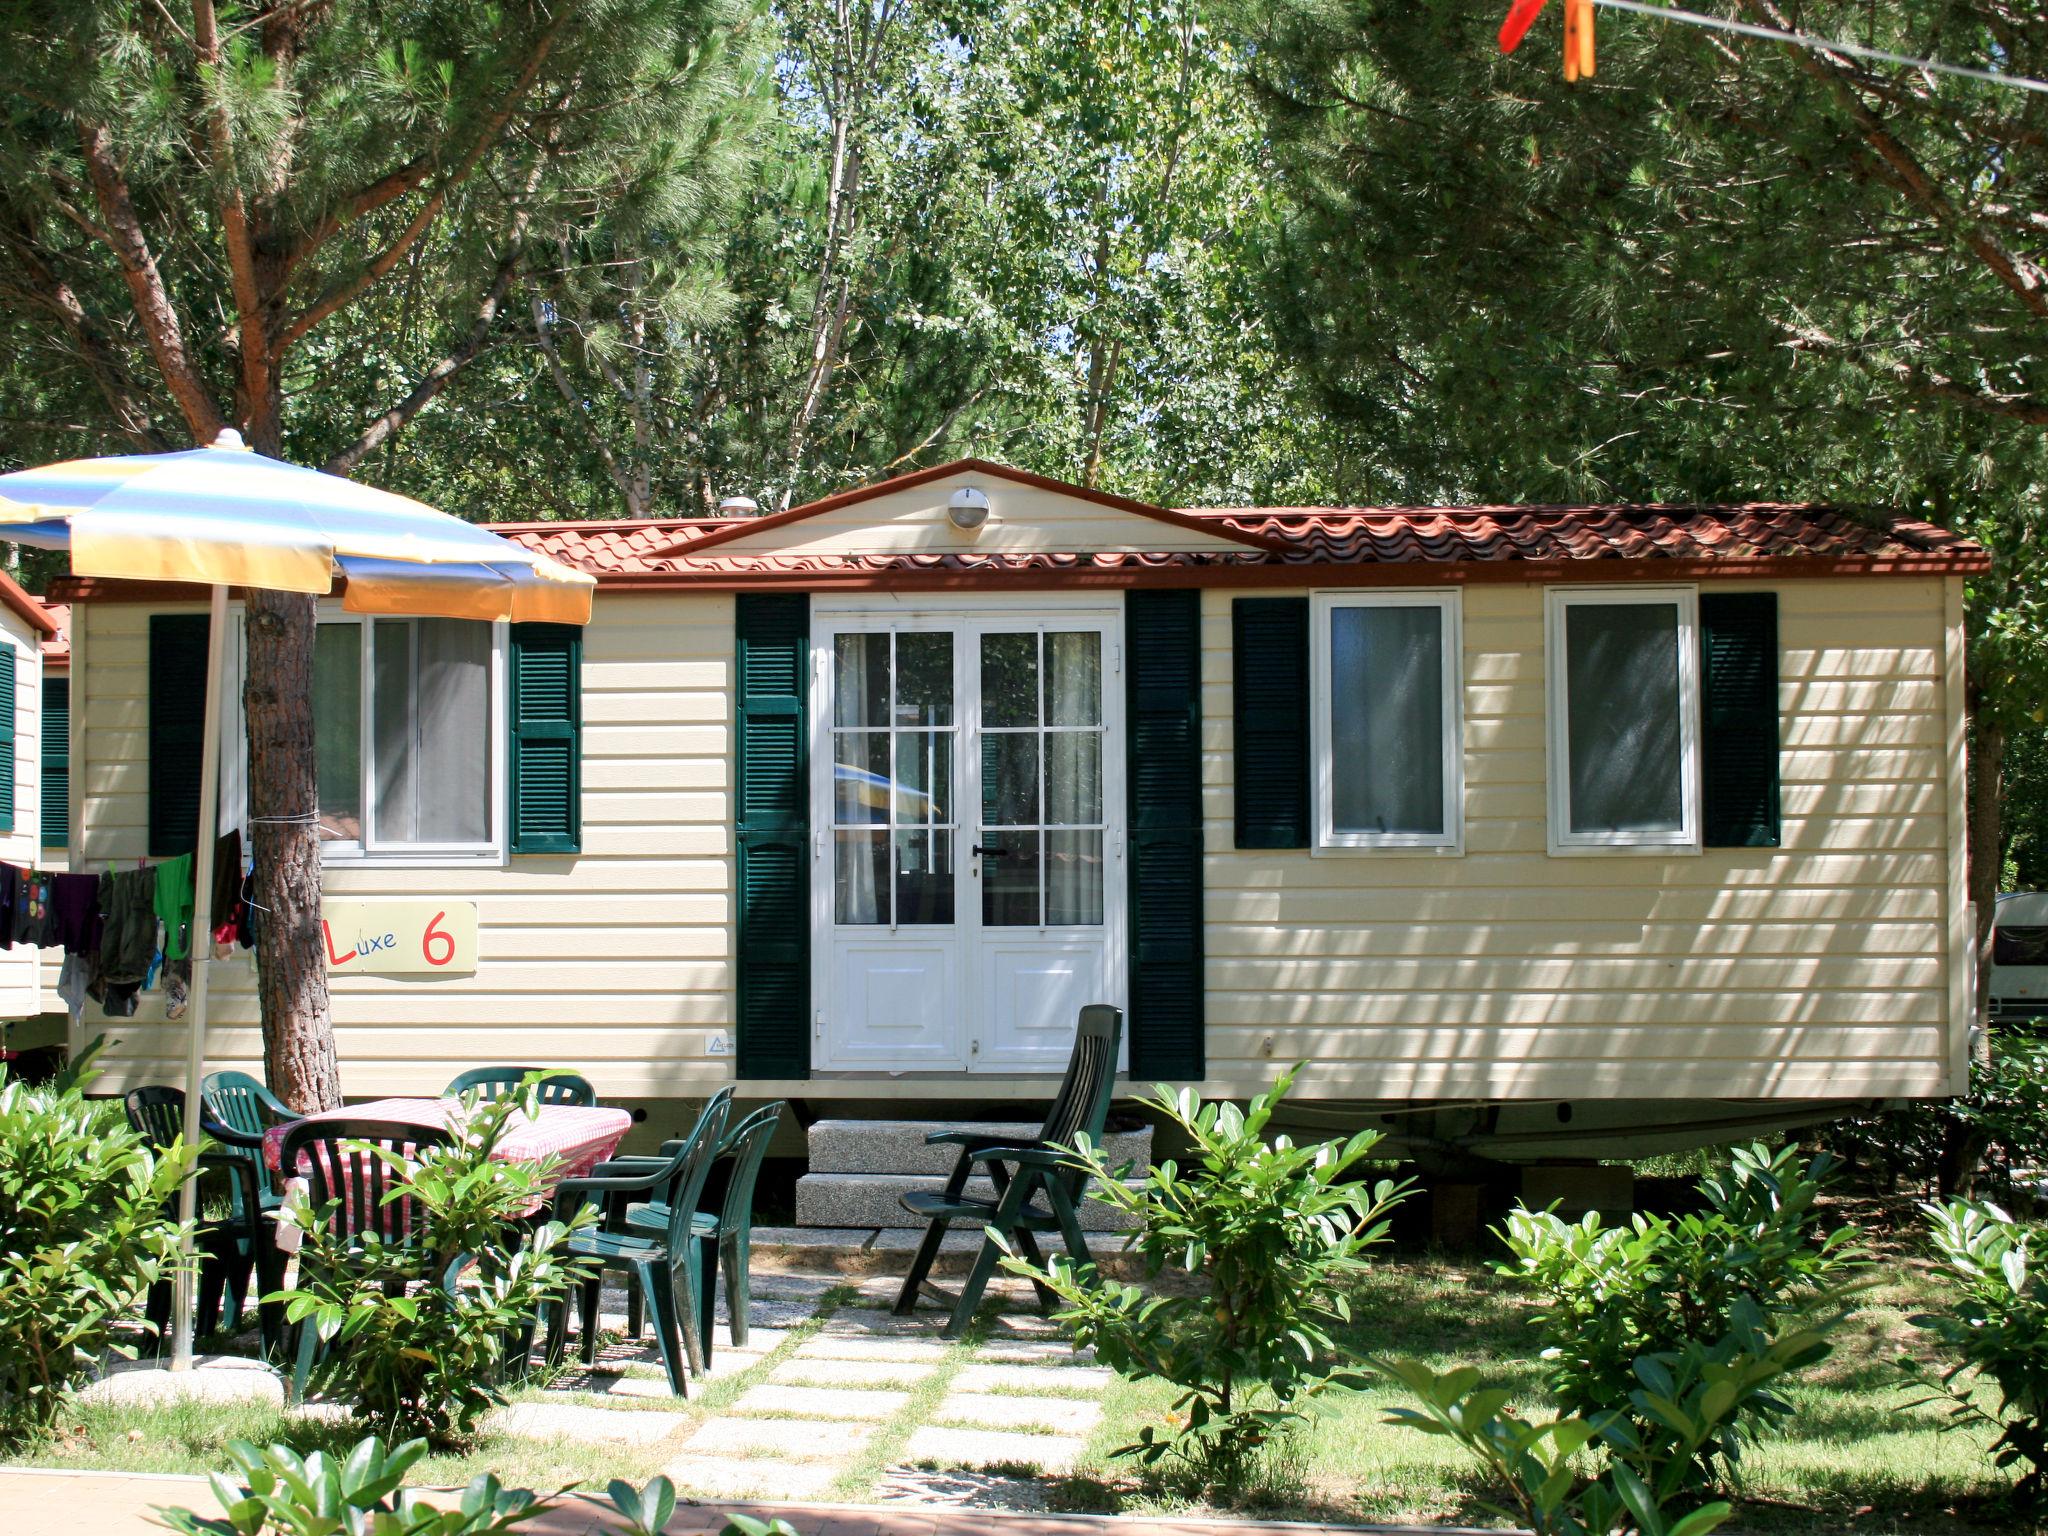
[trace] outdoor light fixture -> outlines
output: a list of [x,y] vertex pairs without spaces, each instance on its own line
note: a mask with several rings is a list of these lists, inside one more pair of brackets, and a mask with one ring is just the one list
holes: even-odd
[[758,505],[755,500],[743,494],[725,496],[717,504],[718,515],[725,517],[750,517],[758,513]]
[[987,520],[990,510],[989,500],[984,492],[971,487],[963,487],[952,494],[948,506],[948,518],[955,527],[965,532],[971,532],[977,529]]

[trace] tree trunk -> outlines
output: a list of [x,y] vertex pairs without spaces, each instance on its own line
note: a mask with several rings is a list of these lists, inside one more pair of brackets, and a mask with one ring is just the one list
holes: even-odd
[[316,619],[315,599],[307,594],[251,591],[247,595],[247,675],[245,702],[250,748],[250,810],[254,863],[251,903],[256,909],[257,959],[267,1076],[272,1089],[302,1114],[341,1106],[341,1086],[331,1026],[321,914],[321,849],[314,814],[317,806],[313,711],[309,708]]

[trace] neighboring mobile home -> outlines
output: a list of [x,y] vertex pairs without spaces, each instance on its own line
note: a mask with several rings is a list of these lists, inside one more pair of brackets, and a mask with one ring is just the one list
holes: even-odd
[[[722,1084],[856,1113],[958,1113],[1043,1097],[1085,1001],[1127,1008],[1129,1076],[1244,1096],[1300,1058],[1303,1113],[1331,1124],[1398,1107],[1404,1128],[1468,1146],[1654,1124],[1672,1141],[1730,1117],[1791,1120],[1846,1101],[1948,1095],[1963,1086],[1972,1001],[1964,836],[1963,579],[1986,565],[1979,547],[1935,528],[1798,505],[1169,510],[968,460],[765,517],[519,525],[502,531],[599,578],[588,630],[323,615],[315,672],[328,897],[475,904],[473,973],[335,976],[334,1021],[349,1094],[433,1091],[464,1066],[506,1060],[577,1064],[614,1100],[695,1100]],[[199,593],[73,580],[73,867],[176,852],[196,773]],[[174,1077],[182,1035],[147,998],[112,1053],[118,1082]],[[261,1055],[247,960],[217,970],[214,1059],[249,1066]]]
[[[22,869],[40,865],[43,716],[42,647],[58,635],[58,624],[49,611],[8,575],[0,571],[0,861]],[[0,947],[0,1046],[17,1048],[27,1042],[16,1039],[11,1024],[36,1018],[44,1006],[38,951]]]

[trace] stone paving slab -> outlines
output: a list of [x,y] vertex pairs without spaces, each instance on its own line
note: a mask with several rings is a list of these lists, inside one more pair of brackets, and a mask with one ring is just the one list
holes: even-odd
[[873,1308],[845,1308],[837,1310],[819,1326],[819,1334],[827,1336],[872,1335],[931,1337],[937,1333],[939,1320],[923,1316],[897,1316],[891,1312]]
[[1027,1394],[1071,1393],[1106,1389],[1115,1376],[1108,1367],[1033,1365],[998,1363],[977,1363],[963,1366],[950,1384],[955,1391],[972,1393],[1007,1392]]
[[768,1381],[781,1384],[866,1388],[898,1388],[910,1386],[930,1376],[937,1367],[932,1364],[907,1362],[819,1359],[798,1355],[779,1363],[769,1374]]
[[[770,1459],[685,1454],[662,1469],[683,1493],[718,1498],[765,1496],[780,1498],[812,1498],[824,1493],[837,1478],[842,1464],[838,1462],[802,1463]],[[724,1515],[718,1515],[709,1530],[723,1531]]]
[[499,1409],[485,1419],[484,1428],[524,1438],[551,1440],[563,1439],[600,1444],[612,1443],[655,1444],[676,1433],[690,1422],[686,1414],[616,1410],[563,1403],[521,1403]]
[[841,1461],[863,1447],[874,1431],[865,1425],[836,1425],[824,1432],[816,1422],[768,1419],[754,1420],[728,1417],[713,1419],[701,1426],[681,1448],[688,1454],[716,1456],[766,1456],[802,1461],[833,1459]]
[[283,1380],[275,1370],[260,1361],[236,1356],[195,1356],[190,1370],[172,1372],[165,1363],[153,1358],[111,1363],[105,1376],[79,1390],[79,1400],[99,1405],[140,1405],[182,1401],[225,1402],[258,1402],[281,1409],[285,1400]]
[[942,1465],[980,1466],[997,1465],[1035,1466],[1049,1476],[1069,1472],[1085,1446],[1084,1438],[988,1430],[947,1428],[927,1425],[912,1432],[903,1456],[911,1462],[929,1461]]
[[880,1336],[872,1337],[821,1334],[805,1341],[796,1351],[797,1358],[807,1358],[906,1363],[936,1363],[947,1358],[950,1345],[927,1338],[913,1339]]
[[1098,1402],[1081,1399],[955,1392],[944,1398],[933,1416],[936,1422],[1000,1429],[1034,1429],[1049,1433],[1086,1435],[1093,1430],[1103,1414]]
[[1064,1337],[1016,1337],[1012,1338],[992,1338],[974,1351],[974,1360],[986,1362],[1063,1366],[1092,1364],[1095,1358],[1093,1349],[1076,1350]]
[[801,1418],[859,1421],[879,1423],[896,1414],[910,1400],[908,1391],[766,1384],[747,1389],[733,1404],[733,1412]]

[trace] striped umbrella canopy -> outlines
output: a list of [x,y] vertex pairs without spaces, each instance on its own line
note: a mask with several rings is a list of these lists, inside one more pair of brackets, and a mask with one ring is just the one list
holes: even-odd
[[410,498],[253,453],[230,428],[210,447],[180,452],[74,460],[0,476],[0,537],[39,547],[68,548],[75,576],[165,581],[326,594],[343,578],[342,606],[350,612],[587,623],[594,589],[594,578]]
[[[329,595],[340,578],[343,608],[358,613],[587,624],[595,579],[409,498],[253,453],[230,428],[208,447],[181,452],[68,461],[0,476],[0,539],[68,551],[73,576],[199,584],[211,587],[211,616],[194,886],[192,975],[187,1007],[186,1140],[195,1143],[201,1131],[200,1090],[205,1064],[212,870],[217,820],[221,698],[230,587]],[[193,1272],[188,1266],[178,1278],[172,1369],[190,1367],[193,1341]],[[189,1258],[198,1184],[188,1179],[180,1196]]]

